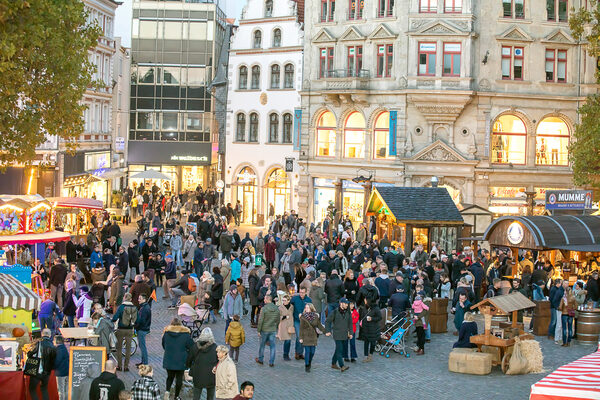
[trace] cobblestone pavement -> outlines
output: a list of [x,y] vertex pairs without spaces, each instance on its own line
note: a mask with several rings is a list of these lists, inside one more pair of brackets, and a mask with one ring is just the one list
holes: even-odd
[[[469,399],[503,400],[510,399],[528,399],[530,386],[557,368],[594,351],[596,346],[585,346],[574,343],[572,347],[564,348],[543,337],[535,337],[541,344],[544,357],[544,373],[516,376],[503,375],[499,367],[495,367],[490,375],[484,376],[465,375],[448,372],[447,365],[448,355],[456,338],[451,332],[455,329],[449,321],[449,333],[432,335],[431,343],[426,344],[426,355],[407,358],[393,352],[388,360],[376,354],[372,363],[366,364],[359,362],[350,364],[350,369],[342,374],[330,368],[334,345],[333,339],[324,336],[320,337],[311,372],[305,374],[303,360],[284,362],[282,358],[282,342],[277,342],[277,356],[274,369],[256,364],[253,358],[257,357],[259,341],[255,329],[250,328],[249,317],[241,319],[246,332],[247,342],[241,348],[239,362],[237,366],[238,384],[250,379],[256,386],[255,399],[312,399],[316,400],[379,399],[458,399],[466,394]],[[166,372],[162,367],[163,350],[161,344],[162,330],[176,314],[176,310],[167,310],[168,303],[162,299],[162,288],[156,297],[160,300],[153,307],[152,329],[147,338],[151,365],[155,368],[155,377],[164,391]],[[219,344],[224,344],[224,322],[219,318],[216,324],[208,324],[212,329]],[[135,372],[123,372],[118,375],[124,380],[128,389],[137,377]],[[141,360],[139,348],[131,362],[131,366]],[[362,342],[357,341],[358,359],[362,359]],[[183,390],[182,399],[191,398],[191,390]],[[132,229],[125,228],[125,239]],[[412,347],[413,339],[412,333],[409,342]]]

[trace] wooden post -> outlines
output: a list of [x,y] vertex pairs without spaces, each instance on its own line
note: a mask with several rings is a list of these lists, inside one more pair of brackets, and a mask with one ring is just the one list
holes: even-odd
[[518,268],[517,265],[519,261],[518,260],[518,248],[514,247],[512,247],[511,250],[513,255],[514,263],[512,267],[512,271],[511,273],[514,278],[516,276],[518,272]]
[[517,326],[518,315],[518,311],[516,310],[512,312],[512,325],[510,325],[514,328],[518,327]]

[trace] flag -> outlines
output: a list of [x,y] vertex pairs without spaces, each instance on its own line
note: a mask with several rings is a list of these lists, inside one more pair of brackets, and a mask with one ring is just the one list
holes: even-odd
[[157,302],[156,292],[154,289],[150,297],[151,298],[155,301]]

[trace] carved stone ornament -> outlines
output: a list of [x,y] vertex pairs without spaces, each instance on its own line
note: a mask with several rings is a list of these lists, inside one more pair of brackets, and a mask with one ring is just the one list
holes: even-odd
[[408,84],[406,77],[402,76],[399,80],[398,83],[400,88],[406,88]]
[[454,162],[461,161],[457,157],[445,149],[441,146],[436,146],[436,147],[427,152],[420,156],[417,160],[430,161],[442,161],[447,162],[449,161]]
[[265,105],[266,105],[268,101],[268,97],[266,93],[264,91],[260,96],[260,104],[264,106]]
[[412,19],[411,22],[411,30],[415,30],[424,25],[428,24],[433,21],[429,19]]
[[424,31],[423,33],[432,34],[448,34],[457,33],[447,27],[440,24],[438,24]]
[[491,89],[491,85],[490,83],[487,79],[483,79],[481,80],[480,80],[478,85],[481,90],[489,90]]

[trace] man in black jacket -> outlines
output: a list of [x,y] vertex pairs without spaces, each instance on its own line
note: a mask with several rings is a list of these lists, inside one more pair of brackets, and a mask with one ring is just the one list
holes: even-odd
[[317,266],[317,270],[321,272],[325,272],[328,278],[330,276],[333,269],[333,261],[335,258],[335,251],[331,250],[330,250],[328,255],[323,256],[320,262],[319,262]]
[[388,302],[388,306],[392,308],[392,318],[394,318],[411,307],[410,302],[408,295],[404,292],[404,288],[402,284],[396,286],[396,291],[390,298]]
[[340,299],[344,296],[344,285],[340,278],[337,270],[332,270],[330,278],[326,280],[324,290],[327,296],[327,305],[328,315],[338,308]]
[[71,236],[70,240],[67,242],[66,247],[66,258],[68,263],[75,263],[77,258],[77,245],[75,242],[75,237]]
[[349,302],[346,298],[341,298],[339,301],[339,307],[332,312],[329,313],[325,325],[327,337],[332,335],[335,342],[335,352],[332,358],[332,368],[341,370],[342,373],[350,367],[344,365],[343,354],[343,349],[347,347],[347,340],[352,337],[353,332],[351,312],[348,310]]
[[61,259],[56,259],[54,264],[50,270],[49,279],[50,283],[51,295],[51,299],[62,309],[63,303],[64,283],[66,279],[68,272],[67,268]]
[[125,384],[116,376],[116,364],[111,358],[105,362],[105,370],[100,375],[100,376],[93,380],[90,389],[89,400],[118,400],[120,391],[125,390]]
[[600,297],[600,283],[598,277],[598,271],[593,271],[590,278],[588,280],[586,286],[587,295],[589,300],[593,301],[594,308],[597,308]]
[[138,342],[140,347],[142,359],[140,363],[136,364],[137,367],[142,364],[147,365],[148,363],[148,354],[146,344],[146,337],[150,330],[152,313],[151,310],[150,305],[147,303],[148,299],[145,294],[139,294],[139,303],[140,305],[137,318],[134,326],[137,332],[138,338]]
[[379,299],[379,293],[376,287],[374,286],[372,278],[365,278],[363,281],[363,286],[359,290],[357,296],[357,307],[365,304],[365,299],[371,304],[376,304]]
[[51,330],[46,328],[41,332],[42,339],[28,354],[28,356],[35,356],[39,353],[41,353],[41,373],[37,376],[30,376],[29,389],[31,399],[38,400],[37,393],[37,388],[39,384],[43,399],[48,399],[48,385],[51,372],[55,368],[56,351],[51,338],[52,334]]
[[134,241],[130,242],[127,254],[128,254],[128,263],[130,270],[131,268],[132,273],[130,277],[130,283],[134,282],[134,279],[135,275],[139,275],[139,265],[140,259],[139,261],[138,245],[137,240],[134,239]]

